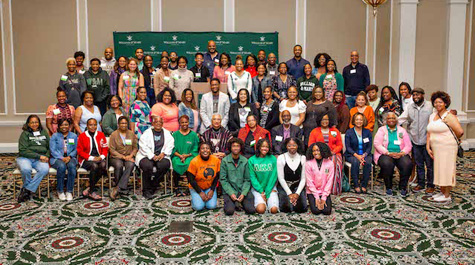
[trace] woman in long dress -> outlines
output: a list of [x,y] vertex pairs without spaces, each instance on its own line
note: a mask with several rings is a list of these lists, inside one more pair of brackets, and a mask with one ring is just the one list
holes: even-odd
[[432,94],[431,101],[436,111],[431,115],[427,129],[427,150],[429,154],[434,160],[434,184],[440,187],[441,192],[433,196],[433,200],[439,202],[447,202],[451,201],[451,197],[450,193],[456,182],[456,163],[458,147],[457,141],[454,137],[460,138],[464,132],[456,116],[449,112],[447,109],[450,105],[450,96],[444,92],[439,91]]

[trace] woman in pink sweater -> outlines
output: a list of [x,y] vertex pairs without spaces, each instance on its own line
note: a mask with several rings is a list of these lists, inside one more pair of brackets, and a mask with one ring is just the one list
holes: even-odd
[[331,159],[332,155],[331,151],[327,144],[320,142],[316,142],[311,145],[307,151],[306,157],[307,161],[305,165],[307,198],[308,198],[310,208],[312,213],[317,215],[322,213],[325,215],[330,215],[332,210],[331,193],[334,176],[334,165]]
[[397,125],[397,117],[395,113],[389,112],[386,117],[386,124],[379,128],[375,136],[374,143],[375,150],[374,157],[375,163],[381,167],[380,174],[384,179],[386,188],[386,195],[393,196],[392,185],[392,181],[395,167],[399,168],[400,176],[399,189],[402,197],[407,197],[407,184],[412,171],[412,161],[409,155],[412,149],[410,137],[405,129]]

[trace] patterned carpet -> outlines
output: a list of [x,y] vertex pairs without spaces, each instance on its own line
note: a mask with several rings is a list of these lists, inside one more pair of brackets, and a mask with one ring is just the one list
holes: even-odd
[[[12,185],[6,181],[14,166],[14,158],[10,156],[0,156],[1,195],[0,208],[0,264],[220,264],[475,264],[475,152],[466,152],[466,157],[460,161],[454,202],[445,204],[433,202],[423,194],[412,195],[406,198],[384,196],[382,182],[376,182],[374,190],[367,195],[347,193],[333,199],[335,211],[329,216],[315,216],[311,214],[284,214],[257,216],[249,216],[239,213],[232,217],[226,217],[221,209],[199,213],[192,212],[189,199],[162,196],[150,201],[143,200],[140,194],[112,202],[106,199],[100,203],[77,199],[69,203],[62,203],[55,197],[51,199],[39,199],[19,205],[11,199]],[[190,224],[192,228],[186,233],[185,225]]]

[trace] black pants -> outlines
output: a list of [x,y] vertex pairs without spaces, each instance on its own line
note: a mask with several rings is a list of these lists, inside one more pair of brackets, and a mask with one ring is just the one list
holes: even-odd
[[106,175],[106,162],[107,161],[104,160],[100,161],[84,161],[81,167],[89,171],[90,171],[89,177],[90,191],[91,193],[96,191],[96,187],[95,187],[99,179],[104,175]]
[[95,105],[99,108],[101,115],[101,116],[105,116],[104,115],[107,111],[107,103],[105,100],[101,102],[94,102]]
[[392,189],[392,181],[394,174],[395,167],[399,168],[400,175],[399,190],[406,190],[409,178],[412,172],[412,162],[411,158],[407,155],[405,155],[398,159],[394,159],[387,155],[381,155],[378,161],[378,165],[380,166],[380,175],[384,178],[386,189]]
[[[426,184],[426,175],[427,177],[427,187],[434,188],[434,184],[433,183],[434,179],[433,170],[433,161],[427,152],[426,145],[417,145],[413,143],[413,155],[415,162],[417,175],[418,185],[424,188]],[[427,176],[425,170],[427,168]]]
[[350,172],[354,188],[355,187],[362,187],[367,188],[371,172],[372,164],[372,155],[370,155],[365,157],[365,163],[363,166],[363,178],[361,182],[361,185],[358,184],[359,179],[360,163],[360,162],[356,157],[352,156],[347,156],[345,157],[346,161],[350,162],[351,164],[351,172]]
[[[224,206],[224,211],[226,215],[233,215],[237,207],[238,202],[232,200],[230,196],[224,193],[223,192]],[[256,211],[254,205],[254,197],[250,191],[249,191],[247,195],[244,198],[242,202],[242,206],[247,214],[254,214]],[[242,194],[236,194],[236,197],[238,197]]]
[[[277,187],[279,199],[279,207],[281,212],[289,213],[293,211],[297,212],[298,213],[302,213],[306,212],[308,208],[306,192],[305,189],[301,192],[299,197],[295,206],[291,203],[289,197],[283,188],[279,184]],[[291,189],[292,193],[296,191],[298,187],[293,188],[295,189]]]
[[[154,161],[149,159],[145,157],[141,160],[139,164],[140,168],[143,172],[143,193],[151,193],[153,194],[158,187],[160,182],[164,177],[170,168],[170,160],[165,158],[159,161]],[[154,174],[153,172],[153,167],[157,168]],[[154,177],[152,180],[152,176]]]
[[307,195],[310,209],[313,214],[317,215],[319,214],[330,215],[332,210],[332,205],[331,196],[329,195],[326,200],[326,206],[324,206],[323,210],[319,210],[316,205],[315,198],[313,194],[309,194]]
[[[128,189],[127,185],[128,187],[129,178],[135,165],[133,162],[120,159],[111,158],[110,161],[110,165],[114,167],[114,175],[117,185],[121,191],[127,191]],[[125,166],[125,171],[124,169]]]

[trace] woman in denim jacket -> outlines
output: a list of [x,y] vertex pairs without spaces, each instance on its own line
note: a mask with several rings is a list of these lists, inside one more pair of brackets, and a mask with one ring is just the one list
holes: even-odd
[[[70,119],[63,119],[58,122],[59,127],[58,132],[53,134],[50,140],[50,147],[51,157],[50,162],[51,166],[57,170],[57,184],[58,198],[62,201],[66,200],[71,201],[73,198],[73,191],[76,174],[77,158],[77,135],[69,131],[69,129],[72,122]],[[66,195],[64,192],[64,182],[66,175],[66,170],[68,171],[66,189]]]

